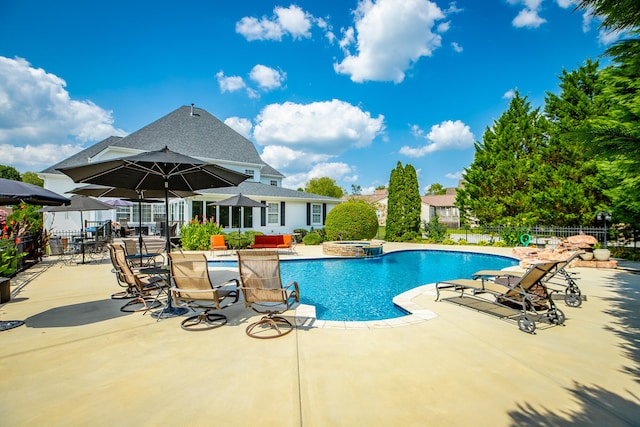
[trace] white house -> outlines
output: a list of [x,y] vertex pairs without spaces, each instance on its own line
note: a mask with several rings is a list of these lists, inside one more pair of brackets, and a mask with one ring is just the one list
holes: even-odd
[[[110,137],[42,171],[38,175],[44,179],[44,187],[62,195],[81,186],[56,169],[77,166],[161,149],[166,146],[173,151],[250,175],[250,179],[235,187],[198,191],[198,196],[181,199],[171,199],[169,203],[169,220],[184,223],[195,217],[214,219],[229,230],[250,229],[270,234],[290,233],[295,229],[323,228],[327,213],[343,200],[293,190],[281,187],[284,175],[262,161],[253,143],[203,109],[183,106],[156,121],[125,137]],[[45,214],[45,228],[51,232],[80,230],[80,213],[70,212],[66,213]],[[89,221],[114,220],[119,222],[125,220],[137,223],[139,219],[137,205],[110,211],[84,212],[84,219]],[[266,204],[267,208],[240,208],[209,206],[211,202],[222,200],[239,193]],[[142,204],[142,224],[152,228],[164,218],[165,210],[163,203]]]

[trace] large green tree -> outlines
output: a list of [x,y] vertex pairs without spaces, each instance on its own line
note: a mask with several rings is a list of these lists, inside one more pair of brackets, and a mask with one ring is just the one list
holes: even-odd
[[0,165],[0,178],[8,179],[10,180],[21,181],[21,176],[19,172],[14,167],[10,166]]
[[304,190],[309,193],[321,195],[329,197],[340,198],[345,194],[344,190],[339,186],[337,184],[335,180],[328,177],[312,178],[306,185]]
[[531,195],[540,190],[534,186],[541,183],[530,178],[540,166],[540,150],[548,144],[550,124],[538,109],[533,109],[527,99],[516,92],[508,108],[483,135],[483,141],[475,143],[476,153],[472,163],[463,173],[464,187],[457,192],[456,203],[465,219],[476,218],[483,224],[519,222],[525,220],[532,223],[538,220],[535,216],[535,201]]
[[640,2],[637,0],[579,0],[577,8],[592,11],[594,15],[602,18],[603,20],[601,27],[615,31],[621,31],[632,30],[640,26]]
[[420,222],[421,199],[419,192],[419,186],[415,169],[412,165],[408,164],[403,167],[402,163],[398,162],[397,167],[391,171],[388,192],[388,197],[387,218],[385,232],[385,239],[391,241],[406,241],[414,239],[419,236]]
[[587,59],[584,65],[573,71],[562,70],[559,86],[562,91],[558,95],[548,92],[545,101],[545,114],[552,123],[548,145],[541,147],[540,165],[531,179],[540,181],[533,185],[540,190],[532,195],[535,201],[536,215],[543,224],[563,226],[584,225],[592,222],[597,211],[608,205],[609,201],[604,192],[608,186],[600,166],[601,162],[588,152],[584,142],[574,137],[573,132],[597,116],[603,107],[597,96],[601,93],[599,63]]

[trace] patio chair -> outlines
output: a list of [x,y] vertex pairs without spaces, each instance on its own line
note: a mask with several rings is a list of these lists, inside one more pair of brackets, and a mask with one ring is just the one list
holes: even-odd
[[121,225],[120,232],[120,236],[122,237],[126,237],[130,235],[135,231],[135,227],[130,227],[127,220],[120,220],[120,227]]
[[162,304],[159,298],[162,289],[167,286],[166,282],[159,276],[147,276],[134,272],[127,261],[124,249],[121,245],[112,245],[115,259],[117,265],[116,274],[118,274],[118,280],[126,283],[135,297],[120,308],[122,312],[134,312],[147,311],[161,306]]
[[130,299],[136,297],[135,287],[131,286],[124,278],[124,274],[121,269],[117,260],[116,253],[115,244],[107,244],[107,249],[108,249],[113,268],[112,271],[115,274],[118,285],[125,290],[111,294],[111,299]]
[[225,255],[227,253],[228,249],[228,248],[225,242],[224,235],[211,235],[210,238],[210,249],[212,252],[212,256],[216,250],[223,251],[225,251]]
[[[544,281],[556,267],[559,262],[556,261],[532,265],[524,274],[520,275],[507,271],[503,271],[491,280],[483,278],[473,279],[459,279],[436,282],[436,301],[440,298],[440,290],[451,290],[460,292],[459,298],[447,298],[448,301],[471,307],[492,314],[497,314],[503,317],[518,317],[517,322],[519,329],[528,333],[534,333],[536,326],[535,322],[544,319],[555,325],[563,325],[565,318],[563,312],[556,307],[551,294],[558,291],[549,290]],[[490,305],[481,305],[477,299],[472,298],[481,294],[487,294],[493,297],[493,302],[483,298],[483,302],[492,302]],[[466,291],[470,296],[470,300],[464,298]],[[494,305],[507,310],[495,310]]]
[[[255,311],[264,315],[260,320],[249,325],[246,329],[246,334],[251,337],[265,339],[286,335],[294,329],[290,321],[281,315],[286,311],[290,309],[294,302],[299,302],[299,290],[298,283],[294,281],[283,288],[280,273],[279,255],[277,251],[263,251],[241,250],[237,252],[241,284],[240,288],[242,292],[246,307],[250,307]],[[257,331],[258,326],[268,330]]]
[[[164,257],[161,252],[150,252],[146,245],[145,239],[142,240],[142,249],[140,246],[139,238],[130,238],[126,239],[121,239],[125,246],[126,259],[133,268],[146,266],[148,267],[157,265],[158,258],[162,258],[162,263],[164,263]],[[164,245],[164,240],[161,244]]]
[[[201,312],[182,321],[181,325],[182,329],[191,331],[208,330],[222,326],[228,322],[225,315],[218,313],[212,313],[213,310],[221,310],[237,302],[239,298],[238,287],[238,280],[234,279],[219,285],[214,286],[211,282],[208,272],[208,262],[204,254],[169,253],[172,280],[175,286],[170,289],[171,296],[175,305],[193,310],[202,310]],[[232,300],[224,305],[220,304],[228,298]]]
[[[565,284],[563,289],[564,293],[563,298],[567,306],[574,307],[579,307],[586,298],[586,296],[582,296],[581,291],[576,281],[577,273],[569,272],[566,269],[572,261],[585,252],[583,251],[576,251],[567,259],[559,262],[551,273],[544,278],[545,284],[554,288],[555,285],[562,286],[562,283],[558,283],[558,279],[564,280]],[[489,278],[499,276],[504,276],[505,271],[499,270],[480,270],[472,275],[473,279],[484,277]],[[510,276],[521,277],[525,272],[509,272]]]

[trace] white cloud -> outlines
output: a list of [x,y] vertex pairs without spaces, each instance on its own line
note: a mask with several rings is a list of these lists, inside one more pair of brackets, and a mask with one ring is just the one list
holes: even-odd
[[576,1],[574,0],[556,0],[557,3],[560,7],[565,9],[571,7],[576,4]]
[[288,102],[281,104],[272,104],[265,107],[255,120],[254,137],[257,143],[264,146],[271,145],[289,146],[308,151],[335,154],[351,147],[365,147],[370,145],[375,137],[381,134],[384,129],[384,116],[380,115],[376,118],[372,118],[370,113],[348,103],[335,99],[330,101],[299,104]]
[[248,139],[251,137],[252,124],[249,119],[236,117],[230,117],[224,120],[224,123],[243,136]]
[[439,33],[443,33],[447,32],[450,28],[450,21],[440,23],[437,27],[437,32]]
[[611,44],[619,40],[625,32],[623,31],[608,31],[600,28],[598,36],[598,40],[600,44],[606,46]]
[[0,145],[0,156],[4,163],[12,162],[14,167],[20,170],[42,169],[55,163],[80,150],[83,142],[102,140],[110,136],[123,136],[127,133],[113,126],[112,112],[101,108],[89,100],[79,101],[71,99],[66,89],[66,81],[40,68],[33,68],[29,62],[22,58],[13,59],[0,56]]
[[519,28],[537,28],[547,21],[539,15],[542,0],[508,0],[509,3],[515,5],[522,4],[524,7],[512,21],[512,26]]
[[[355,30],[346,30],[340,44],[345,51],[345,58],[341,63],[334,63],[334,69],[337,73],[349,75],[353,82],[376,81],[393,81],[398,84],[404,80],[406,71],[423,56],[431,56],[433,51],[441,46],[441,36],[433,32],[435,22],[446,17],[441,9],[433,2],[426,0],[379,0],[375,3],[371,0],[361,0],[355,12]],[[356,54],[348,50],[355,44]]]
[[264,161],[275,168],[304,169],[309,169],[314,163],[325,162],[334,156],[326,154],[316,154],[299,150],[294,150],[288,147],[273,145],[264,147],[261,157]]
[[459,53],[463,52],[463,48],[456,42],[452,42],[451,45],[453,48],[455,52]]
[[253,68],[250,73],[250,79],[257,83],[260,88],[267,90],[271,90],[282,86],[283,81],[286,79],[286,73],[279,71],[261,64],[256,64]]
[[234,92],[246,88],[246,84],[241,76],[230,76],[228,77],[224,75],[223,71],[219,71],[216,75],[221,93],[230,92]]
[[504,99],[512,99],[515,95],[515,91],[514,89],[510,89],[504,93],[502,97]]
[[353,182],[358,176],[354,176],[355,168],[345,163],[339,162],[332,162],[328,163],[319,163],[307,172],[289,175],[283,181],[283,186],[291,189],[303,188],[307,182],[313,178],[329,177],[333,179],[337,182],[340,181]]
[[437,125],[433,125],[430,132],[425,136],[429,143],[421,147],[415,148],[404,146],[400,149],[400,153],[410,157],[418,158],[430,153],[437,151],[456,149],[464,149],[473,146],[475,138],[469,127],[459,120],[453,121],[449,120]]
[[453,173],[448,173],[444,176],[449,179],[454,179],[458,180],[462,178],[463,172],[464,171],[458,171]]
[[261,40],[273,40],[280,41],[285,34],[289,34],[294,39],[308,38],[311,37],[310,29],[316,20],[312,15],[304,11],[298,6],[292,5],[287,8],[279,7],[274,7],[274,14],[271,18],[264,16],[260,19],[253,17],[244,17],[236,23],[236,32],[244,36],[248,41]]

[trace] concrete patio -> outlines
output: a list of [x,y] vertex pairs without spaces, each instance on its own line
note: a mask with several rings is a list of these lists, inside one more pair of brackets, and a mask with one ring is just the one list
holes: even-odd
[[[0,306],[0,320],[24,319],[27,325],[0,333],[0,426],[214,425],[219,426],[447,426],[605,425],[609,427],[640,425],[640,275],[623,262],[618,270],[579,268],[579,285],[588,299],[579,309],[558,304],[567,317],[565,326],[540,325],[535,335],[524,334],[513,322],[502,320],[446,302],[436,302],[429,286],[411,300],[418,307],[436,314],[433,318],[399,326],[379,325],[355,328],[340,323],[309,328],[310,321],[283,338],[263,341],[246,337],[244,329],[256,314],[239,304],[224,311],[230,321],[225,327],[205,332],[187,332],[180,329],[181,317],[157,321],[148,314],[120,312],[123,301],[110,299],[110,295],[119,290],[109,262],[62,266],[51,258],[12,279],[12,301]],[[321,248],[299,246],[297,257],[320,257]],[[384,251],[416,247],[442,249],[447,247],[387,243]],[[455,250],[480,250],[509,255],[510,249],[449,247]],[[220,281],[235,272],[216,272]],[[299,280],[304,294],[304,277]]]

